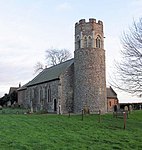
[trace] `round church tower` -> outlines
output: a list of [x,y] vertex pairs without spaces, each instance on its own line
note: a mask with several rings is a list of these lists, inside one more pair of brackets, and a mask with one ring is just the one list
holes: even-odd
[[74,62],[74,87],[74,112],[77,113],[81,112],[81,110],[85,108],[89,109],[90,112],[98,112],[100,109],[103,114],[107,111],[107,105],[106,88],[106,84],[105,63],[105,58],[104,41],[103,26],[103,22],[101,21],[96,22],[96,19],[89,19],[89,22],[86,22],[84,18],[77,23],[75,25],[75,41]]

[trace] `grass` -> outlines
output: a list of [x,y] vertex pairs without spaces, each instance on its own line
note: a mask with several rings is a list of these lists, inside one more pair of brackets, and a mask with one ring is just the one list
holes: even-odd
[[23,114],[28,111],[26,110],[28,109],[15,108],[3,108],[0,110],[0,114]]
[[0,114],[0,150],[35,150],[33,149],[40,150],[126,150],[124,149],[131,150],[142,150],[142,111],[134,111],[127,120],[126,129],[123,129],[123,118],[113,118],[111,114],[102,115],[100,124],[99,122],[98,115],[92,115],[84,116],[83,122],[80,115],[72,115],[69,119],[68,115],[55,115],[47,114],[39,115],[31,114],[33,115],[13,114]]

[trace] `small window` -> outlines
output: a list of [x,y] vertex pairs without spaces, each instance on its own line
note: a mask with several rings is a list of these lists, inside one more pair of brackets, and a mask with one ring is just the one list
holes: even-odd
[[43,101],[43,91],[41,87],[40,92],[40,102],[42,105]]
[[118,104],[118,100],[115,100],[115,104],[117,105]]
[[96,39],[96,48],[101,48],[101,39],[99,35]]
[[32,89],[30,89],[30,101],[32,101]]
[[90,35],[88,38],[88,47],[92,47],[92,39]]
[[51,89],[49,85],[48,94],[48,102],[51,102]]
[[47,100],[47,91],[48,93],[47,87],[45,87],[45,100]]
[[80,47],[80,38],[81,37],[77,36],[77,49],[81,48]]
[[36,88],[32,89],[34,90],[33,93],[33,97],[34,99],[38,99],[38,89]]
[[85,35],[84,40],[84,48],[88,47],[87,46],[87,37]]
[[111,101],[109,101],[109,105],[111,108]]

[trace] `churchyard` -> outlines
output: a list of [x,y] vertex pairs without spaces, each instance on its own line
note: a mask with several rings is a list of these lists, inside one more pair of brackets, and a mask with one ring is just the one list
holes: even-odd
[[40,150],[101,150],[99,149],[108,150],[118,150],[124,149],[135,150],[142,149],[142,111],[140,110],[134,111],[131,113],[126,121],[126,129],[124,129],[123,115],[117,118],[111,114],[107,114],[99,116],[98,114],[92,115],[84,115],[82,120],[82,115],[75,115],[71,114],[71,116],[67,115],[43,114],[23,114],[24,110],[7,110],[2,109],[4,110],[0,110],[0,150],[34,150],[32,149]]

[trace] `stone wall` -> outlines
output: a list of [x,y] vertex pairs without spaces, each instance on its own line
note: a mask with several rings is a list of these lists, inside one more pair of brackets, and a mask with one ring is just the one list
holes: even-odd
[[[19,104],[26,108],[30,109],[36,112],[36,111],[40,111],[42,110],[48,112],[64,113],[68,113],[69,110],[69,108],[72,113],[73,111],[73,88],[74,84],[73,77],[74,69],[74,65],[72,64],[67,70],[60,75],[59,80],[57,80],[49,82],[36,85],[27,87],[28,88],[24,90],[18,91],[18,100]],[[50,90],[50,101],[49,98],[49,88]],[[60,106],[60,111],[59,108],[59,104]],[[55,109],[56,106],[56,111]]]
[[23,90],[19,90],[18,93],[18,103],[20,106],[21,107],[27,108],[26,107],[26,91],[28,90],[25,89]]
[[[102,57],[97,57],[102,54],[99,53],[105,53],[104,50],[90,49],[83,49],[76,53],[75,51],[75,53],[76,59],[74,63],[75,67],[75,98],[74,96],[75,101],[74,102],[75,112],[80,112],[83,107],[85,106],[89,107],[89,108],[91,112],[98,111],[99,109],[103,111],[101,112],[106,112],[106,106],[107,108],[106,99],[106,90],[105,69],[104,58]],[[90,53],[92,54],[90,57]],[[94,56],[93,54],[94,52]]]
[[[40,84],[33,86],[31,86],[27,88],[28,92],[28,94],[27,103],[31,105],[32,108],[33,106],[33,110],[36,111],[43,110],[47,112],[55,112],[57,111],[58,99],[58,88],[59,80],[55,80],[55,81],[48,82],[46,83]],[[55,107],[56,105],[56,109]]]
[[116,98],[107,98],[108,105],[107,103],[108,107],[108,112],[113,112],[114,110],[114,106],[117,105],[118,105],[118,99]]
[[59,90],[59,101],[61,105],[61,109],[62,113],[68,113],[69,111],[73,112],[73,94],[74,78],[74,65],[72,64],[60,77],[60,81],[59,85],[60,83]]
[[[90,19],[88,23],[84,20],[78,21],[80,22],[75,25],[75,42],[74,63],[74,112],[79,113],[84,107],[88,107],[91,113],[98,112],[100,109],[104,114],[107,110],[107,103],[106,88],[106,84],[105,63],[105,53],[103,41],[103,23],[100,21],[96,22],[96,20],[94,20]],[[91,38],[91,44],[84,45],[83,42],[84,44],[85,37],[90,38]],[[100,39],[100,43],[99,47],[97,47],[96,42],[96,40],[99,35]],[[80,37],[80,41],[78,43],[78,36]]]

